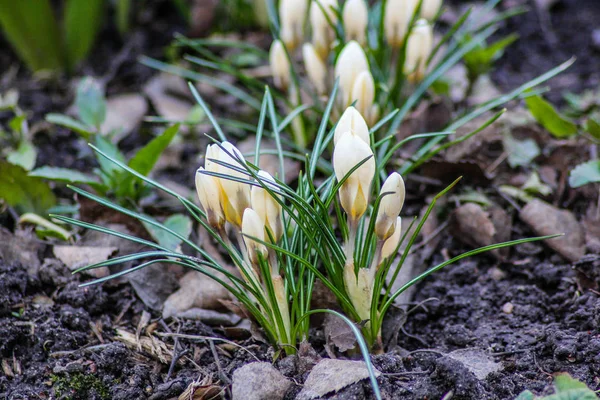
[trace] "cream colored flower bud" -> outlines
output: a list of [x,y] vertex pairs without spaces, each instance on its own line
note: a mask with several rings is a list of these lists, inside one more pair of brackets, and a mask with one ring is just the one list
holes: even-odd
[[[283,234],[282,206],[277,201],[269,192],[262,187],[258,186],[253,186],[251,190],[251,204],[252,208],[258,214],[262,221],[264,226],[268,228],[276,242],[280,239]],[[270,190],[277,191],[277,187],[273,178],[268,172],[260,170],[258,175],[264,184],[268,186]],[[264,236],[269,239],[268,235]]]
[[357,77],[354,83],[351,97],[352,101],[356,101],[355,106],[359,113],[367,118],[369,117],[371,109],[375,100],[375,87],[373,78],[370,71],[362,71]]
[[351,106],[346,108],[335,128],[334,135],[334,144],[335,146],[343,134],[349,132],[357,136],[370,146],[370,138],[369,129],[364,118],[355,107]]
[[344,108],[348,106],[352,103],[352,94],[354,83],[361,72],[365,71],[369,71],[369,66],[366,55],[358,42],[354,41],[349,41],[344,47],[340,53],[335,65],[335,77],[339,79],[339,89]]
[[200,167],[198,171],[196,172],[195,181],[198,198],[206,214],[209,224],[216,229],[220,230],[223,226],[225,222],[225,218],[220,197],[221,187],[218,179],[212,176],[204,174],[205,168]]
[[375,173],[375,162],[373,157],[373,153],[369,145],[357,135],[346,131],[340,138],[334,148],[333,159],[333,164],[336,178],[340,181],[358,164],[366,158],[371,157],[354,171],[342,185],[339,190],[340,201],[343,208],[351,219],[356,220],[362,216],[368,207],[371,184]]
[[403,179],[399,173],[394,172],[388,176],[381,189],[380,195],[386,194],[380,201],[376,219],[375,232],[379,240],[385,240],[393,234],[395,227],[396,220],[403,206],[405,198],[405,187]]
[[308,6],[308,0],[281,0],[279,6],[279,14],[281,27],[280,36],[289,51],[293,51],[303,40],[303,34],[304,22]]
[[263,244],[253,239],[254,238],[261,241],[265,241],[264,225],[259,215],[252,208],[247,208],[244,212],[242,221],[241,230],[250,262],[254,265],[258,264],[259,260],[259,255],[266,261],[268,254],[267,247]]
[[335,32],[329,21],[335,26],[337,23],[337,17],[335,11],[338,7],[338,0],[312,0],[310,8],[309,17],[312,30],[312,42],[316,52],[322,60],[326,60],[335,37]]
[[275,40],[272,44],[270,49],[269,56],[270,66],[275,86],[281,90],[285,90],[289,87],[291,80],[290,63],[282,42],[279,40]]
[[426,20],[420,18],[416,23],[409,37],[407,42],[406,57],[404,65],[404,72],[411,83],[415,83],[420,81],[424,78],[427,66],[426,64],[430,54],[431,54],[433,43],[433,31],[431,25],[428,24]]
[[396,217],[395,228],[393,234],[385,241],[381,251],[381,259],[380,257],[381,262],[385,261],[388,258],[395,255],[396,248],[397,248],[401,239],[402,229],[401,217]]
[[327,67],[324,61],[318,55],[313,45],[307,43],[303,45],[302,52],[307,75],[319,95],[324,95],[327,91],[326,79],[327,77]]
[[391,47],[401,47],[409,27],[409,25],[418,4],[418,0],[387,0],[384,15],[384,24],[386,40]]
[[364,268],[359,269],[357,274],[355,274],[353,262],[345,265],[343,273],[346,291],[356,312],[362,320],[369,320],[371,317],[370,313],[372,301],[374,283],[373,274],[368,269]]
[[436,16],[442,4],[442,0],[423,0],[421,7],[421,16],[426,19],[430,21]]
[[368,21],[368,10],[367,5],[364,0],[347,0],[344,6],[342,16],[345,33],[345,37],[346,41],[354,40],[362,45],[366,43],[366,32]]
[[[247,184],[223,178],[217,178],[221,188],[220,197],[221,203],[226,220],[239,228],[242,222],[242,218],[244,211],[250,204],[250,186]],[[213,159],[218,160],[233,167],[244,168],[244,158],[238,149],[229,142],[223,142],[220,147],[215,144],[208,146],[205,167],[207,170],[233,177],[248,179],[247,175],[239,171],[236,171],[224,165],[213,162],[207,159]],[[242,163],[234,158],[235,155]]]

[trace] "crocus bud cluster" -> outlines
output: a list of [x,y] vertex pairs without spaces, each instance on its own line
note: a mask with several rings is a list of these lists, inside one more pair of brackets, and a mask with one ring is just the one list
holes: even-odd
[[335,77],[339,79],[340,102],[342,107],[347,107],[351,104],[356,101],[356,108],[369,123],[374,123],[379,111],[374,107],[375,99],[375,83],[371,74],[368,61],[365,52],[359,43],[353,40],[347,43],[342,50],[335,65]]
[[[442,0],[386,0],[382,16],[384,38],[392,52],[388,59],[391,67],[371,66],[369,62],[380,62],[377,51],[381,48],[368,51],[373,38],[369,38],[369,2],[365,0],[283,0],[279,1],[280,39],[274,41],[270,50],[270,64],[275,86],[289,93],[291,104],[298,105],[301,97],[301,80],[296,74],[292,83],[294,51],[303,40],[310,38],[302,46],[301,52],[306,76],[318,97],[324,97],[331,91],[335,80],[339,80],[338,94],[335,100],[334,116],[338,116],[352,104],[370,126],[378,121],[381,111],[378,101],[395,99],[398,77],[403,75],[411,83],[417,83],[424,78],[433,46],[433,31],[431,23],[439,13]],[[331,54],[333,48],[342,50],[337,54]],[[309,28],[306,37],[303,28],[306,24]],[[376,81],[373,74],[376,70],[379,74]],[[390,98],[390,88],[394,89]],[[308,24],[304,23],[308,16]]]
[[[212,144],[207,147],[204,167],[200,167],[196,174],[196,187],[200,203],[205,212],[208,222],[225,241],[231,245],[225,225],[228,222],[237,236],[240,247],[245,247],[245,261],[240,267],[246,280],[258,290],[262,290],[266,280],[270,280],[270,285],[275,295],[275,301],[266,312],[270,312],[274,321],[276,311],[283,320],[285,332],[279,332],[280,338],[290,337],[290,321],[287,290],[279,273],[276,257],[270,257],[270,251],[265,243],[279,241],[283,234],[284,227],[281,200],[276,182],[270,174],[262,170],[257,173],[257,181],[254,185],[239,180],[251,180],[243,155],[235,146],[228,142],[219,144]],[[269,276],[263,276],[261,266],[265,262],[270,268]]]
[[[243,156],[235,146],[228,142],[224,142],[220,145],[212,144],[207,147],[204,167],[200,167],[196,174],[196,186],[198,197],[207,217],[208,223],[220,233],[224,234],[224,226],[227,222],[243,235],[248,258],[252,264],[257,264],[259,260],[259,253],[265,260],[268,252],[265,245],[261,243],[272,238],[275,242],[281,238],[283,231],[282,206],[258,181],[255,187],[235,179],[249,180],[249,176],[245,171],[245,161]],[[275,181],[272,176],[265,171],[258,171],[258,179],[273,192],[277,191]],[[223,175],[223,177],[212,175],[206,172]]]
[[400,174],[394,172],[388,176],[381,188],[379,206],[376,214],[370,216],[375,219],[374,234],[378,242],[372,265],[356,269],[354,250],[360,218],[366,213],[370,204],[370,192],[375,173],[375,163],[370,145],[371,142],[367,123],[358,111],[353,107],[349,107],[343,114],[334,131],[334,142],[333,165],[337,181],[342,183],[338,192],[340,203],[348,218],[348,236],[345,246],[346,262],[343,275],[347,293],[358,315],[365,320],[370,318],[371,306],[376,270],[387,259],[392,257],[398,246],[401,236],[401,219],[399,215],[404,203],[405,195],[405,184]]
[[433,44],[433,31],[431,26],[425,19],[421,19],[416,22],[407,42],[406,53],[406,57],[404,65],[404,72],[408,80],[413,83],[421,81],[425,75],[427,65],[427,61],[431,53]]
[[[411,20],[415,17],[419,0],[387,0],[384,12],[384,23],[386,40],[389,45],[393,47],[401,47],[404,41],[410,25]],[[441,6],[442,0],[422,0],[420,11],[420,15],[416,15],[421,17],[427,20],[432,21],[437,14]]]

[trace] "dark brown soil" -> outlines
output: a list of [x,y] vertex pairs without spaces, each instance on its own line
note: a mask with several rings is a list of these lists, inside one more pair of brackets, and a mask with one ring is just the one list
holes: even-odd
[[[414,303],[425,303],[410,314],[400,333],[395,352],[372,357],[376,367],[384,374],[378,379],[385,399],[440,399],[452,391],[454,399],[514,399],[523,389],[549,394],[553,372],[568,372],[597,391],[600,380],[600,297],[596,291],[578,287],[579,270],[600,285],[600,258],[593,255],[577,264],[568,264],[541,243],[514,248],[508,261],[500,263],[490,256],[478,257],[450,267],[425,280],[417,288]],[[187,320],[162,321],[159,314],[146,308],[126,282],[112,282],[99,286],[81,288],[77,285],[90,277],[71,276],[70,272],[54,262],[33,273],[30,266],[7,262],[0,253],[0,399],[175,399],[199,376],[211,375],[226,389],[234,370],[254,359],[239,348],[218,347],[216,355],[205,341],[179,339],[176,353],[185,355],[169,375],[170,364],[158,360],[153,354],[128,347],[116,339],[117,328],[135,333],[144,310],[150,312],[156,331],[236,339],[262,361],[272,361],[273,350],[262,343],[232,331]],[[535,8],[533,1],[525,3],[533,10],[505,24],[503,32],[517,31],[522,38],[506,52],[492,76],[501,89],[511,89],[575,55],[579,60],[570,70],[550,83],[554,90],[549,97],[559,103],[563,91],[580,92],[600,85],[600,49],[593,41],[600,17],[600,6],[596,0],[560,0],[550,9],[549,22]],[[104,34],[97,52],[79,72],[103,76],[115,73],[106,86],[109,94],[137,90],[154,72],[136,62],[140,54],[162,57],[178,18],[159,1],[147,10],[122,62],[116,66],[110,62],[123,44],[114,31]],[[17,81],[1,83],[0,91],[16,86],[33,121],[41,121],[46,112],[64,110],[72,100],[72,91],[65,87],[66,78],[56,83],[35,84],[24,70],[19,72]],[[46,136],[38,136],[39,163],[90,170],[94,165],[84,145],[75,135],[59,129]],[[464,364],[448,355],[452,350],[482,348],[499,366],[498,370],[479,380]],[[295,356],[278,360],[275,367],[296,382],[286,397],[293,400],[308,373],[300,371]],[[458,240],[445,232],[431,263],[467,250]],[[373,399],[368,381],[349,386],[328,399]],[[428,192],[416,186],[412,207],[419,211]],[[516,222],[511,238],[533,236],[532,232]],[[582,198],[568,199],[570,209],[585,210],[588,204]],[[0,55],[0,67],[4,68],[16,62],[9,51]],[[312,344],[324,356],[322,333],[315,331]],[[136,131],[125,145],[135,147],[147,139]],[[51,251],[44,247],[39,260],[52,258]],[[501,7],[522,3],[518,0],[505,0]],[[175,341],[169,337],[164,343],[172,347]]]

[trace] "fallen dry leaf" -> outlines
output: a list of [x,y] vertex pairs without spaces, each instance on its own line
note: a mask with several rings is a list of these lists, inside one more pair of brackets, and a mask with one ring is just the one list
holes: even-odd
[[185,391],[180,395],[179,394],[178,400],[210,400],[218,398],[223,391],[221,387],[213,383],[212,376],[208,375],[203,378],[196,380],[189,384]]
[[169,120],[180,121],[186,120],[192,108],[192,103],[183,99],[169,94],[168,87],[163,74],[159,74],[151,79],[144,87],[143,90],[150,100],[154,108],[159,115]]
[[[473,203],[467,203],[454,210],[452,219],[453,225],[453,236],[473,247],[481,247],[508,240],[512,224],[510,217],[505,211],[497,207],[491,208],[489,212],[484,210],[479,204]],[[498,258],[502,259],[508,254],[494,250],[492,253]]]
[[345,321],[334,315],[328,313],[325,317],[323,327],[326,340],[326,351],[330,357],[334,358],[334,351],[331,346],[335,346],[340,352],[344,352],[355,347],[356,343],[356,338],[351,329]]
[[534,230],[537,235],[550,235],[560,233],[565,233],[563,237],[546,240],[546,244],[568,260],[573,262],[579,260],[585,253],[585,239],[583,229],[573,214],[569,211],[559,209],[539,199],[534,199],[527,204],[520,212],[520,218]]
[[173,275],[168,269],[167,265],[163,264],[153,264],[142,269],[126,275],[127,279],[134,289],[137,295],[145,305],[154,310],[159,310],[163,308],[164,303],[170,295],[174,292],[177,287],[177,281]]
[[142,121],[148,110],[148,105],[146,99],[142,95],[134,93],[128,94],[121,94],[107,99],[106,106],[106,117],[101,127],[101,133],[106,134],[113,132],[117,132],[113,137],[114,142],[118,142],[137,127]]
[[[167,318],[173,316],[177,316],[193,308],[218,310],[223,308],[222,300],[231,300],[231,294],[221,285],[214,280],[196,271],[190,271],[179,280],[180,288],[169,296],[164,303],[163,312],[163,318]],[[222,275],[220,277],[226,280],[226,276]],[[213,272],[218,275],[217,271]]]
[[[163,364],[170,364],[172,357],[172,351],[168,345],[154,336],[141,336],[138,341],[135,334],[121,329],[116,329],[116,339],[124,344],[133,351],[137,351],[140,347],[144,352],[149,354]],[[182,363],[181,359],[177,362]]]
[[[327,358],[322,360],[313,368],[305,382],[304,387],[297,397],[298,400],[309,400],[322,397],[331,392],[336,392],[345,387],[370,377],[364,361],[355,361],[331,359]],[[375,369],[375,376],[381,376],[380,372]]]
[[[98,263],[107,260],[118,252],[118,247],[112,247],[74,246],[66,245],[55,245],[53,249],[54,256],[58,259],[72,271],[85,266]],[[86,271],[86,273],[97,278],[108,276],[110,272],[107,266]]]
[[255,362],[244,365],[233,373],[232,396],[233,400],[261,400],[270,399],[274,400],[283,399],[286,393],[293,383],[289,380],[269,363],[265,362]]

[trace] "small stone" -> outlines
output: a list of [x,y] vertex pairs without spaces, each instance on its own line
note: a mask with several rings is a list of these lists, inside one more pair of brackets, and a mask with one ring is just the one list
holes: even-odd
[[255,362],[245,365],[238,369],[233,373],[232,396],[233,400],[276,400],[283,399],[292,382],[289,380],[269,363],[265,362]]
[[511,314],[514,308],[514,306],[512,303],[508,302],[502,306],[502,311],[507,314]]

